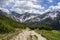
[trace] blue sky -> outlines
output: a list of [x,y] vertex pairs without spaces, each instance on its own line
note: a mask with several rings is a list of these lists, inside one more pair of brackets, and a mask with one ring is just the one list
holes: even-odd
[[53,9],[57,8],[60,9],[60,0],[0,0],[0,9],[5,10],[11,11],[15,11],[19,13],[29,12],[30,13],[40,13],[45,11],[51,8]]
[[52,2],[50,2],[47,0],[42,0],[42,2],[39,2],[37,3],[43,6],[47,9],[51,6],[51,5],[56,6],[59,1],[60,3],[60,0],[52,0]]

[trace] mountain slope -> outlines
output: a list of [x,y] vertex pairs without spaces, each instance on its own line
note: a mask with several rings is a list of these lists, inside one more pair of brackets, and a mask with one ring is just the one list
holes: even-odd
[[[51,11],[47,12],[41,15],[37,15],[39,16],[32,18],[34,19],[27,20],[30,22],[31,21],[32,22],[36,22],[42,21],[49,18],[49,19],[53,20],[57,19],[56,20],[60,18],[60,11],[54,11],[50,12]],[[38,20],[39,20],[40,21],[38,21]]]
[[15,18],[17,21],[24,22],[30,19],[32,19],[39,15],[39,14],[28,13],[28,12],[21,14],[17,13],[14,11],[10,13],[15,17]]
[[[60,11],[51,11],[53,12],[50,11],[48,12],[47,12],[42,15],[36,17],[32,19],[30,19],[24,22],[25,23],[28,25],[34,25],[32,26],[37,25],[42,26],[43,25],[47,25],[52,27],[52,29],[60,29]],[[44,27],[43,26],[43,28],[44,28]]]
[[6,33],[15,31],[15,28],[25,28],[27,26],[25,24],[18,22],[14,20],[9,17],[6,16],[7,13],[4,13],[2,10],[0,13],[0,33],[4,33],[8,32]]
[[60,11],[58,10],[54,11],[56,10],[52,11],[49,11],[42,14],[38,14],[30,13],[26,12],[22,14],[17,13],[14,11],[13,11],[10,13],[14,16],[15,20],[22,22],[26,22],[26,21],[30,20],[29,23],[30,21],[33,22],[40,21],[46,19],[47,18],[51,18],[52,20],[59,16],[60,16]]

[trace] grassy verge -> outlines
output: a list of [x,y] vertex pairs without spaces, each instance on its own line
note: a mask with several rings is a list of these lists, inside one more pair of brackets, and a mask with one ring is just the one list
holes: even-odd
[[21,31],[22,33],[22,29],[16,29],[16,31],[11,33],[0,34],[0,40],[8,40],[19,34]]
[[35,34],[34,36],[34,39],[37,40],[38,40],[38,38]]
[[32,39],[37,40],[38,40],[38,37],[35,35],[29,35],[29,38],[26,40],[34,40]]
[[40,30],[39,29],[35,30],[36,32],[47,38],[47,40],[60,40],[60,30]]
[[32,35],[29,35],[28,39],[26,40],[32,40]]

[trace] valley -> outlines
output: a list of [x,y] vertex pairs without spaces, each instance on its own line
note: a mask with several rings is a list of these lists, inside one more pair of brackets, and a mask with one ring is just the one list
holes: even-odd
[[[27,12],[24,14],[19,14],[15,12],[10,14],[8,14],[5,12],[1,10],[0,11],[0,40],[60,40],[60,11],[58,11],[48,12],[42,15],[38,14],[32,14]],[[54,17],[51,16],[53,13]],[[56,16],[56,14],[57,14],[57,15]],[[22,20],[22,21],[21,22],[21,20]],[[27,28],[28,28],[28,29],[27,30]]]

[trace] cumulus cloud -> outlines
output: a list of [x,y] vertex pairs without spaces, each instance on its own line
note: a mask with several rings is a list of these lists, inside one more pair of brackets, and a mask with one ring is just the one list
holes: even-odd
[[49,2],[53,2],[53,0],[48,0]]
[[45,12],[49,11],[53,11],[58,10],[60,11],[60,2],[58,2],[56,6],[51,5],[46,11],[45,9]]
[[[45,8],[45,7],[40,5],[39,3],[38,5],[38,0],[0,0],[0,8],[4,8],[5,9],[6,8],[12,11],[15,11],[21,14],[22,13],[28,12],[31,13],[37,13],[42,14],[42,13]],[[58,2],[56,6],[53,6],[53,5],[49,7],[46,11],[51,10],[60,9],[60,1],[59,4]],[[49,2],[53,2],[53,0],[48,0]],[[40,3],[40,0],[39,1]],[[41,1],[42,1],[43,0],[41,0]]]
[[60,2],[56,3],[60,6]]
[[[31,13],[35,13],[35,11],[40,11],[38,10],[43,9],[45,8],[43,7],[42,6],[37,4],[37,0],[19,0],[15,2],[15,4],[12,9],[16,10],[14,11],[19,11],[21,13],[27,12]],[[20,10],[17,10],[18,9]],[[40,13],[41,12],[39,12],[39,13]]]
[[[29,12],[30,13],[37,13],[37,11],[40,13],[42,9],[43,11],[44,7],[40,6],[42,5],[37,4],[37,0],[1,0],[0,3],[1,4],[0,7],[4,7],[3,8],[8,6],[8,8],[11,7],[10,10],[13,10],[19,13]],[[13,4],[13,5],[12,6],[12,4]]]
[[0,10],[1,10],[8,13],[9,14],[10,13],[7,9],[3,8],[0,8]]
[[15,1],[13,0],[0,0],[0,7],[5,7],[9,5],[11,3]]
[[56,6],[53,6],[53,5],[49,7],[50,9],[54,10],[58,10],[59,9],[60,11],[60,2],[58,2]]

